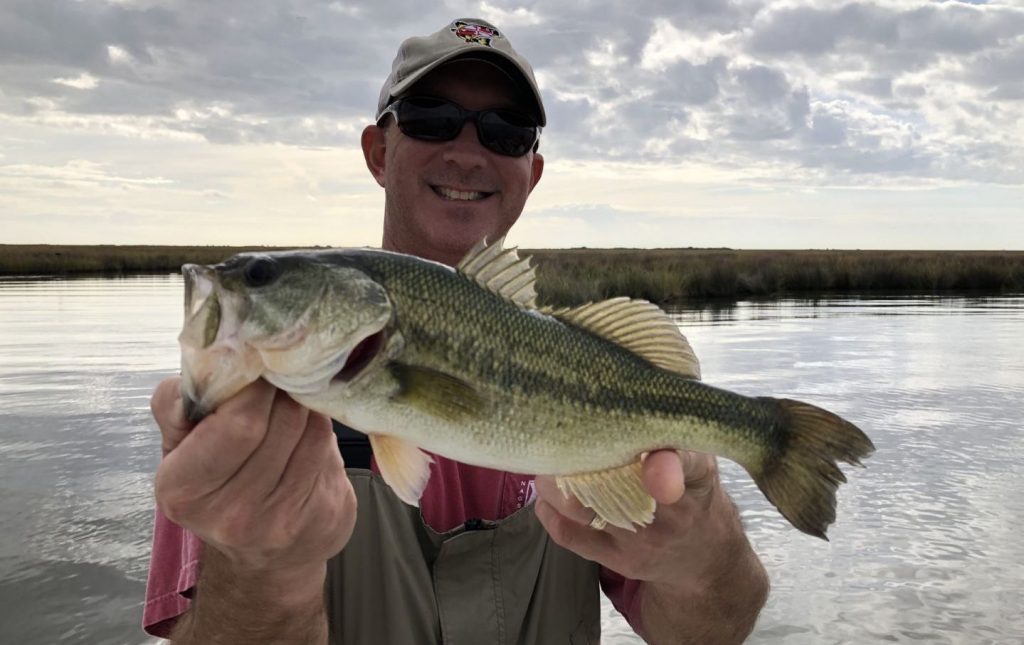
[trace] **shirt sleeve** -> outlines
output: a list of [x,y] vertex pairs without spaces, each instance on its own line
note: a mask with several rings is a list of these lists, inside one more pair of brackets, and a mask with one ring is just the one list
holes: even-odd
[[639,604],[640,596],[639,592],[642,582],[627,578],[605,567],[601,567],[599,579],[602,590],[612,603],[616,610],[620,612],[626,619],[630,626],[637,634],[641,633],[640,609]]
[[172,629],[178,616],[185,612],[189,605],[192,592],[196,582],[199,558],[202,544],[198,537],[174,523],[157,510],[155,514],[152,551],[143,614],[143,627],[148,634],[166,638]]

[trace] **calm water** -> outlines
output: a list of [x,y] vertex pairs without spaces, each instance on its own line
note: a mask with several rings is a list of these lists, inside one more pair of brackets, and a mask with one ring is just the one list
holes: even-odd
[[[786,396],[821,404],[855,421],[873,437],[879,451],[841,492],[838,521],[827,544],[790,529],[737,467],[723,463],[727,485],[741,508],[753,543],[769,568],[774,590],[750,643],[872,643],[876,642],[983,643],[1024,642],[1024,429],[1024,297],[974,299],[902,299],[789,301],[677,312],[679,321],[701,358],[706,380],[744,393]],[[148,417],[148,394],[159,380],[177,369],[176,335],[180,324],[181,280],[170,277],[0,283],[0,643],[138,644],[147,640],[138,628],[150,537],[152,476],[159,454],[158,434]],[[605,643],[639,643],[608,606],[604,627]]]

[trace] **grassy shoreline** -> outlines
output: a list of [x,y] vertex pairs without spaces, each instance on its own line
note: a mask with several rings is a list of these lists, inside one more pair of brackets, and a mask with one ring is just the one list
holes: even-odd
[[[534,256],[538,270],[538,290],[543,303],[570,304],[622,295],[643,298],[663,305],[705,299],[833,293],[868,293],[877,292],[913,294],[983,292],[1024,292],[1024,251],[894,251],[678,249],[549,249],[523,251]],[[272,250],[276,247],[239,247],[13,245],[0,245],[0,276],[37,276],[116,275],[177,272],[183,263],[215,263],[235,253],[248,250]]]

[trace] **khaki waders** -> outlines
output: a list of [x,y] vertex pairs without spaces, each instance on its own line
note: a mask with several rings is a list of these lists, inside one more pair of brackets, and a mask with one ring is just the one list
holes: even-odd
[[353,536],[344,550],[329,562],[325,594],[332,644],[417,645],[497,645],[598,644],[600,635],[598,567],[551,542],[530,505],[499,521],[472,520],[445,533],[437,533],[423,522],[418,508],[405,505],[382,479],[367,469],[351,468],[347,471],[358,498],[358,514]]

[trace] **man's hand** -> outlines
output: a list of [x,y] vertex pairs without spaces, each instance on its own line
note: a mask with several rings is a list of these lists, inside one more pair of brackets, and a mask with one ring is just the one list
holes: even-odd
[[[198,535],[205,545],[196,600],[217,609],[204,614],[228,619],[239,595],[248,595],[249,604],[237,608],[250,626],[260,620],[244,607],[261,606],[272,616],[275,608],[287,615],[299,607],[322,612],[322,592],[327,560],[337,554],[350,538],[356,518],[356,499],[348,478],[328,418],[300,406],[285,393],[260,380],[246,387],[195,426],[185,420],[178,377],[164,380],[155,391],[150,405],[162,435],[164,456],[156,476],[155,491],[158,507],[169,519]],[[219,631],[208,624],[201,631],[204,635]]]
[[716,460],[709,454],[661,450],[647,454],[643,464],[643,485],[657,502],[654,522],[633,532],[611,526],[599,531],[589,526],[596,514],[573,497],[565,498],[551,477],[537,477],[536,514],[554,542],[629,579],[641,581],[643,634],[651,642],[691,642],[684,634],[693,634],[696,642],[739,642],[749,632],[767,595],[767,578],[760,563],[746,539],[733,504],[720,485]]
[[711,455],[658,451],[649,454],[643,463],[643,478],[645,487],[658,503],[654,523],[633,532],[609,525],[604,530],[595,530],[588,525],[596,514],[573,497],[564,496],[551,477],[537,477],[537,515],[555,542],[630,579],[670,583],[682,583],[678,571],[686,570],[690,579],[699,576],[708,565],[707,551],[723,533],[717,517],[708,511],[719,488],[716,463]]

